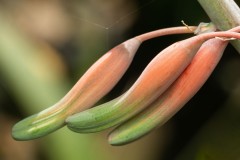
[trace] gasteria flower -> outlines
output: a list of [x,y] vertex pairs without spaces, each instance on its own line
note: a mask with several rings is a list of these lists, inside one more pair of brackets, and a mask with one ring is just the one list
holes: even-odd
[[[100,131],[107,128],[114,126],[126,121],[134,116],[140,112],[153,102],[174,82],[190,63],[201,46],[204,42],[208,40],[216,37],[235,38],[240,38],[239,36],[240,34],[230,31],[223,32],[215,32],[202,34],[176,43],[168,47],[161,52],[153,59],[130,89],[120,97],[110,102],[85,111],[79,113],[72,116],[68,117],[66,121],[69,128],[73,131],[83,133]],[[178,96],[181,98],[181,95]],[[235,29],[239,29],[239,27]]]
[[190,27],[190,29],[185,27],[173,27],[159,30],[147,33],[133,38],[124,42],[111,50],[104,55],[88,69],[88,70],[79,80],[67,94],[61,100],[51,107],[45,110],[31,116],[19,122],[13,127],[12,132],[12,136],[17,140],[28,140],[38,138],[48,134],[64,126],[65,124],[65,119],[69,116],[91,107],[100,99],[111,90],[120,79],[125,72],[129,66],[137,50],[141,43],[149,39],[156,37],[171,34],[193,33],[191,30],[195,30],[197,27]]

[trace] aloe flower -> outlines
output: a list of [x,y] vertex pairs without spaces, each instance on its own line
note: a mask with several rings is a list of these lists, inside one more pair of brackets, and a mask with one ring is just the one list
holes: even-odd
[[201,87],[210,75],[222,56],[222,54],[228,42],[216,39],[206,41],[196,55],[191,63],[176,81],[159,97],[146,110],[132,119],[122,124],[118,127],[110,134],[109,139],[109,143],[113,145],[120,145],[128,143],[133,141],[145,135],[157,127],[161,126],[185,105],[196,93]]
[[64,126],[65,124],[65,119],[72,114],[77,113],[91,107],[99,100],[111,90],[120,79],[123,75],[131,63],[134,56],[141,43],[149,39],[160,36],[171,34],[175,34],[192,33],[191,29],[192,30],[196,29],[196,27],[190,27],[190,29],[185,27],[175,27],[171,28],[163,29],[151,32],[138,36],[126,41],[112,49],[101,57],[97,62],[95,62],[73,87],[61,100],[51,107],[38,113],[31,116],[15,124],[12,130],[12,136],[17,140],[28,140],[38,138],[46,135]]
[[[212,39],[207,41],[203,44],[190,64],[176,81],[153,103],[143,112],[127,122],[122,124],[111,132],[109,136],[109,143],[113,145],[121,145],[129,143],[147,134],[152,130],[162,125],[184,106],[197,92],[207,80],[220,60],[227,45],[228,41],[221,40],[217,39]],[[239,26],[229,31],[239,31]]]
[[67,119],[68,127],[73,130],[87,132],[93,130],[99,129],[100,130],[105,129],[105,123],[109,128],[109,125],[113,126],[132,116],[142,110],[146,106],[150,104],[153,101],[169,87],[188,65],[201,45],[201,43],[195,46],[195,41],[186,40],[181,42],[176,43],[165,49],[156,56],[145,69],[138,79],[128,91],[115,103],[111,105],[106,105],[87,110],[71,116]]
[[118,98],[110,102],[79,113],[72,116],[68,117],[66,121],[69,128],[70,129],[76,132],[82,133],[95,132],[100,131],[107,128],[118,125],[126,121],[136,115],[157,99],[162,93],[168,89],[168,88],[180,75],[191,62],[197,52],[203,43],[208,40],[216,37],[233,38],[239,38],[239,33],[228,31],[223,32],[215,32],[202,34],[173,44],[165,49],[156,56],[150,63],[143,72],[138,79],[128,91]]

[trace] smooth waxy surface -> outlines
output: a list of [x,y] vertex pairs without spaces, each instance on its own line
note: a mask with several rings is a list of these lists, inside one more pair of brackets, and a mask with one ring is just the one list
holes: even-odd
[[70,115],[90,107],[93,105],[101,98],[112,89],[113,86],[118,82],[129,66],[140,44],[138,40],[134,39],[130,39],[114,48],[104,55],[94,64],[90,68],[79,80],[66,96],[53,106],[37,114],[31,116],[19,122],[13,127],[12,131],[12,135],[15,139],[20,140],[28,140],[38,138],[50,133],[60,128],[65,125],[65,119]]
[[188,67],[166,92],[157,99],[147,110],[136,117],[115,129],[109,136],[109,143],[113,145],[122,145],[133,141],[145,135],[155,128],[161,126],[188,102],[194,95],[201,87],[210,75],[222,56],[222,54],[228,42],[224,42],[220,40],[215,39],[208,41],[201,47],[196,56]]
[[193,38],[178,42],[172,45],[161,52],[153,59],[130,89],[117,101],[113,104],[112,102],[104,104],[88,110],[79,113],[69,117],[66,121],[69,128],[74,131],[86,133],[87,132],[94,132],[102,130],[111,127],[120,123],[128,119],[132,116],[138,113],[157,98],[161,94],[165,91],[182,72],[187,66],[191,61],[194,56],[197,52],[203,42],[196,43],[197,38]]
[[[88,71],[84,74],[73,88],[69,92],[69,93],[53,106],[37,114],[31,116],[21,121],[14,126],[12,130],[12,135],[14,139],[21,140],[28,140],[38,138],[48,134],[60,128],[65,125],[65,119],[70,115],[79,112],[88,108],[95,104],[96,102],[112,89],[112,88],[119,80],[125,72],[130,64],[138,48],[143,41],[160,36],[170,34],[191,33],[192,31],[185,27],[175,27],[171,28],[162,29],[143,34],[134,38],[130,39],[114,48],[101,57],[96,63],[92,65]],[[197,27],[190,27],[191,29],[195,29]]]

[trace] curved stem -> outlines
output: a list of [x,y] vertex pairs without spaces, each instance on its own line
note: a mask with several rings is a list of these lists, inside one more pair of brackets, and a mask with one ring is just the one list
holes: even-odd
[[[204,41],[205,41],[212,38],[218,38],[216,37],[222,38],[220,37],[227,38],[231,38],[229,39],[233,38],[240,39],[240,34],[232,31],[226,31],[228,32],[222,31],[224,32],[214,32],[206,34],[201,34],[203,35],[196,36],[196,38],[199,38],[203,40]],[[240,26],[235,29],[239,28],[240,30]]]
[[194,33],[194,31],[198,28],[195,26],[191,26],[185,27],[187,26],[184,26],[180,27],[174,27],[162,29],[157,30],[143,34],[135,37],[136,38],[141,42],[154,38],[161,36],[175,34],[181,34],[190,33]]

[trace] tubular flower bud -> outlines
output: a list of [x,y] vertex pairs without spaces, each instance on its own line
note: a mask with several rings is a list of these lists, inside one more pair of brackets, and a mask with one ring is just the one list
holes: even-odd
[[[227,45],[229,41],[225,41],[217,39],[213,39],[205,42],[201,47],[194,58],[191,63],[184,71],[178,79],[153,103],[143,112],[138,115],[125,123],[122,124],[109,134],[109,143],[113,145],[121,145],[129,143],[138,139],[147,134],[152,130],[164,124],[168,120],[177,112],[193,97],[206,81],[213,71],[216,66],[220,60]],[[229,31],[239,31],[239,27],[235,28]]]
[[109,139],[109,143],[113,145],[122,145],[133,141],[145,135],[155,128],[161,126],[186,104],[196,93],[201,87],[210,75],[213,70],[220,59],[224,50],[228,43],[217,39],[213,39],[205,42],[196,55],[191,63],[187,68],[181,75],[164,94],[163,94],[152,104],[143,112],[132,119],[123,124],[118,127],[110,134]]
[[13,127],[12,134],[15,139],[21,140],[25,140],[37,138],[49,133],[63,126],[65,118],[70,115],[90,107],[93,105],[101,98],[112,89],[113,86],[117,83],[124,73],[129,66],[140,44],[140,42],[136,39],[131,39],[114,48],[104,55],[94,64],[88,70],[80,79],[64,98],[52,107],[37,114],[31,116],[18,123]]
[[95,132],[117,125],[129,119],[143,110],[166,90],[178,77],[189,64],[199,49],[202,44],[206,41],[212,38],[218,37],[233,38],[240,38],[240,34],[233,32],[228,31],[224,32],[219,32],[207,33],[196,36],[183,41],[178,42],[168,47],[161,52],[153,59],[130,89],[120,98],[111,102],[110,105],[107,103],[85,111],[79,113],[72,116],[68,117],[66,121],[69,128],[74,131],[82,133]]
[[[160,36],[170,34],[191,33],[191,31],[185,27],[175,27],[171,28],[163,29],[141,35],[131,39],[119,45],[108,52],[104,55],[88,69],[88,70],[79,80],[73,87],[61,100],[51,107],[38,113],[31,116],[15,124],[12,130],[12,136],[17,140],[28,140],[38,138],[48,134],[64,126],[65,124],[65,119],[69,116],[91,107],[99,100],[111,90],[120,79],[123,75],[131,63],[134,56],[141,43],[146,40]],[[192,27],[193,30],[197,27]]]

